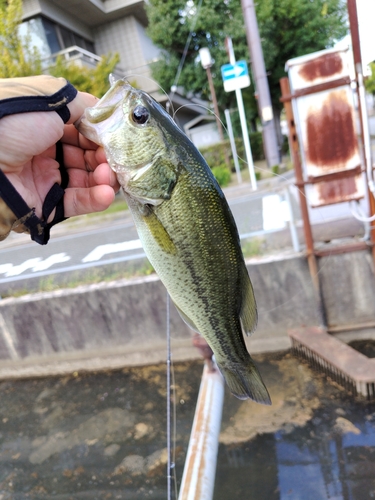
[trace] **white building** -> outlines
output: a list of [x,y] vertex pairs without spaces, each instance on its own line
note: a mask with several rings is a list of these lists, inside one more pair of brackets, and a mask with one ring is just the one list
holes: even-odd
[[125,77],[156,98],[164,107],[171,98],[174,110],[180,109],[176,115],[176,121],[181,128],[199,116],[208,115],[203,102],[197,99],[188,99],[177,93],[169,93],[169,98],[161,92],[151,76],[151,66],[158,58],[160,51],[146,34],[148,22],[145,8],[146,0],[23,0],[23,22],[20,28],[31,37],[31,43],[37,47],[47,64],[52,63],[56,54],[63,54],[65,58],[89,65],[95,65],[100,60],[100,56],[109,53],[119,53],[120,59],[115,76]]
[[[32,39],[32,43],[38,47],[43,57],[47,57],[75,46],[82,49],[79,53],[80,57],[89,60],[88,52],[99,56],[111,52],[120,54],[119,70],[126,76],[131,74],[143,80],[139,83],[145,91],[152,92],[157,89],[156,84],[144,77],[151,77],[150,64],[158,57],[159,49],[155,47],[147,35],[146,30],[148,22],[145,10],[145,2],[140,0],[23,0],[23,29],[28,29]],[[68,57],[77,57],[77,51],[71,51]]]

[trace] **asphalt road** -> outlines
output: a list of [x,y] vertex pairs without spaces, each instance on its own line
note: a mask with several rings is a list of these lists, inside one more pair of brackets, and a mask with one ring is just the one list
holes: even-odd
[[[112,268],[134,268],[145,265],[145,256],[129,211],[111,216],[83,218],[77,221],[67,221],[53,228],[50,242],[44,247],[31,242],[27,235],[12,234],[2,245],[0,252],[0,295],[16,288],[32,289],[39,280],[53,277],[61,281],[72,275],[79,275],[90,270],[112,266]],[[226,194],[242,238],[260,235],[264,237],[270,236],[270,241],[280,236],[273,246],[292,247],[288,218],[288,207],[282,185],[275,185],[272,192],[263,190],[253,192],[248,184],[227,189]],[[336,220],[346,220],[353,225],[353,220],[347,203],[311,211],[312,222],[316,225],[334,226]],[[301,233],[301,225],[296,193],[292,190],[290,200],[296,223],[297,232]],[[361,224],[356,222],[354,229],[347,230],[350,233],[358,233]],[[302,241],[301,235],[297,238]]]

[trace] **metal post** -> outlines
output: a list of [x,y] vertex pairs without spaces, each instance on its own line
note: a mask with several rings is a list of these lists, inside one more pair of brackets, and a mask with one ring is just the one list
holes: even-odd
[[[254,168],[254,164],[251,149],[246,119],[242,95],[241,89],[235,89],[237,104],[239,113],[244,145],[245,149],[246,158],[248,165],[250,179],[253,190],[257,190],[257,183]],[[231,39],[230,37],[226,37],[226,44],[229,56],[230,64],[234,65],[236,61]]]
[[241,90],[237,89],[236,91],[236,95],[239,113],[241,125],[243,136],[244,144],[249,171],[251,183],[253,190],[257,190],[257,185],[256,176],[255,176],[253,159],[250,145],[249,136],[246,119],[243,102]]
[[[372,165],[367,163],[372,160],[370,160],[365,136],[366,132],[366,127],[364,123],[364,120],[366,116],[366,109],[363,109],[364,101],[361,92],[360,84],[363,85],[363,79],[362,62],[360,44],[359,30],[356,0],[347,0],[348,15],[349,19],[351,37],[352,41],[354,63],[356,79],[356,89],[358,97],[358,108],[361,136],[362,152],[366,171],[367,181],[373,181],[373,176]],[[370,209],[370,218],[375,214],[375,202],[374,195],[369,188],[368,192]],[[371,224],[370,239],[372,246],[372,255],[375,264],[375,225]]]
[[289,185],[288,185],[285,190],[285,197],[287,204],[289,212],[289,226],[293,247],[294,251],[298,252],[300,251],[300,247],[298,238],[298,234],[296,228],[295,219],[294,215],[293,210],[290,193],[289,189]]
[[258,104],[261,118],[263,125],[263,135],[265,150],[268,166],[271,167],[280,163],[279,151],[275,125],[269,88],[260,39],[255,9],[253,0],[241,0],[246,29],[247,41],[251,56],[251,64],[258,94]]
[[208,360],[205,363],[195,414],[179,495],[178,500],[211,500],[213,497],[216,467],[219,435],[220,430],[224,393],[224,381],[215,363]]
[[316,258],[314,250],[314,244],[312,230],[309,216],[305,190],[305,185],[303,177],[302,168],[299,152],[299,148],[291,100],[290,87],[288,78],[285,77],[280,80],[280,84],[283,102],[286,114],[288,125],[289,139],[296,179],[296,184],[298,188],[300,205],[302,215],[307,257],[309,269],[313,284],[316,298],[320,314],[322,326],[326,326],[326,316],[320,288],[319,272]]
[[226,120],[228,136],[229,136],[232,152],[237,178],[239,184],[242,183],[242,178],[240,169],[239,165],[237,152],[233,131],[230,114],[230,111],[227,109],[224,110]]

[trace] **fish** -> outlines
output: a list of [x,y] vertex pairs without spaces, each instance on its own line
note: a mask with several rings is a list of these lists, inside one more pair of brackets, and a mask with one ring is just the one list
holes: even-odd
[[113,81],[110,89],[93,107],[87,108],[76,126],[80,133],[104,148],[108,163],[115,172],[122,188],[146,255],[168,292],[181,317],[192,330],[201,334],[213,351],[216,363],[232,393],[239,399],[251,399],[262,404],[271,404],[270,396],[258,370],[245,345],[244,334],[251,334],[257,325],[257,309],[253,289],[241,249],[237,227],[225,197],[203,156],[160,104],[144,91],[134,88],[124,79]]

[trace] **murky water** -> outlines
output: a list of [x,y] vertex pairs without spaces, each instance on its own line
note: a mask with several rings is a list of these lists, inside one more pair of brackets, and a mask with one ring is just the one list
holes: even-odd
[[[165,366],[154,366],[107,373],[0,383],[0,500],[49,499],[166,499]],[[375,498],[375,406],[362,401],[354,401],[338,388],[288,354],[263,356],[257,361],[272,396],[274,406],[268,407],[238,400],[226,392],[214,500],[280,500],[363,500]],[[201,361],[175,365],[176,411],[176,466],[177,486],[180,481],[192,422],[202,369]]]
[[355,340],[350,342],[349,343],[350,346],[366,356],[370,358],[374,358],[375,356],[375,340],[373,339],[363,339],[359,340]]

